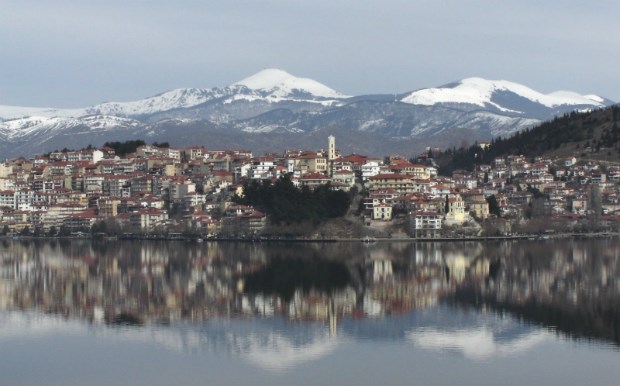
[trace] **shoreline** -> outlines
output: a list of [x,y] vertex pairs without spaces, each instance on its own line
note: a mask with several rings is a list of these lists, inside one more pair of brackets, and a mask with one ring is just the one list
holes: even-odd
[[101,237],[67,236],[57,237],[44,236],[40,237],[30,236],[0,236],[0,239],[16,241],[25,240],[80,240],[103,241],[131,240],[148,241],[176,241],[200,243],[205,242],[242,242],[275,243],[333,243],[344,242],[348,243],[359,242],[366,244],[393,242],[423,243],[434,242],[468,242],[508,241],[519,240],[542,241],[558,239],[582,239],[605,238],[620,238],[620,232],[599,232],[597,233],[569,233],[533,235],[491,236],[426,238],[390,237],[378,238],[374,237],[352,238],[323,238],[319,239],[293,238],[281,238],[259,237],[254,238],[240,237],[210,237],[206,238],[194,237],[174,237],[139,235],[132,235]]

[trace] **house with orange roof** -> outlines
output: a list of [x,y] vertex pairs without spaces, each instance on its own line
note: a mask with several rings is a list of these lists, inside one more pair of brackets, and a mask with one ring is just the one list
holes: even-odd
[[383,203],[379,203],[381,204],[374,205],[372,211],[372,220],[391,221],[392,219],[392,211],[393,207],[391,204]]
[[319,173],[308,172],[304,174],[300,177],[293,180],[293,183],[300,187],[306,186],[312,189],[322,185],[325,185],[331,182],[331,178],[330,178],[323,174]]
[[407,175],[392,173],[394,174],[379,174],[368,178],[369,184],[369,191],[373,192],[374,191],[388,189],[393,189],[400,194],[405,194],[414,192],[414,187],[412,177]]
[[98,216],[91,211],[84,211],[86,212],[77,213],[70,215],[63,219],[62,225],[66,228],[72,232],[83,230],[89,231],[93,225],[97,222]]
[[339,170],[339,171],[333,171],[331,180],[333,183],[340,184],[349,188],[347,190],[354,186],[355,186],[355,173],[351,170]]

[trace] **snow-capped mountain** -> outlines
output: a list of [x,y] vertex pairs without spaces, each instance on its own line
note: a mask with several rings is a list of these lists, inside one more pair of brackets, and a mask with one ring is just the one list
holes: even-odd
[[537,102],[547,107],[554,107],[562,105],[576,105],[583,104],[604,106],[604,99],[595,95],[583,96],[573,92],[560,91],[548,94],[543,94],[520,84],[507,81],[496,81],[479,78],[469,78],[438,88],[432,88],[415,91],[400,100],[404,102],[419,105],[433,105],[439,103],[467,103],[484,107],[489,104],[501,110],[507,110],[502,105],[493,101],[493,96],[502,92],[508,92],[520,97],[528,99],[533,102]]
[[211,89],[188,88],[184,89],[178,89],[167,92],[141,100],[130,102],[107,102],[85,109],[84,114],[100,114],[122,116],[129,117],[144,116],[164,111],[183,108],[188,108],[228,95],[225,89]]
[[283,100],[300,97],[304,97],[311,100],[318,100],[341,99],[349,97],[309,78],[298,78],[282,70],[276,69],[265,69],[258,73],[233,84],[239,86],[244,86],[271,100]]
[[0,105],[0,155],[4,157],[47,151],[68,146],[99,145],[107,140],[142,138],[155,141],[168,141],[176,145],[195,144],[199,137],[222,145],[247,142],[246,147],[264,150],[276,141],[303,147],[311,141],[315,133],[327,130],[336,133],[345,132],[351,137],[349,145],[341,142],[342,150],[375,152],[387,150],[381,145],[409,146],[441,145],[447,137],[452,142],[462,137],[482,139],[508,135],[569,111],[597,109],[614,103],[595,95],[582,95],[572,92],[562,91],[545,94],[513,82],[470,78],[435,88],[428,88],[397,95],[348,96],[312,79],[296,77],[280,69],[266,69],[226,87],[177,89],[137,101],[123,102],[108,102],[80,109],[32,108]]
[[429,88],[412,92],[401,98],[402,102],[416,105],[433,106],[438,104],[457,105],[468,105],[481,107],[488,110],[534,118],[539,116],[543,119],[548,119],[549,114],[567,109],[592,108],[599,108],[608,105],[610,101],[595,95],[581,95],[577,93],[568,91],[558,91],[548,94],[544,94],[517,83],[501,80],[488,80],[480,78],[469,78],[437,88]]
[[69,118],[55,117],[51,118],[41,117],[31,117],[12,120],[0,124],[0,136],[9,140],[16,140],[35,136],[52,135],[76,128],[81,128],[88,132],[102,132],[137,127],[141,125],[140,121],[113,116],[92,115],[79,118]]
[[172,110],[186,109],[201,105],[211,101],[217,101],[222,104],[228,104],[238,100],[253,101],[261,101],[270,103],[279,102],[300,102],[319,103],[325,105],[330,105],[337,101],[349,97],[311,79],[296,77],[282,70],[274,69],[265,69],[249,77],[225,87],[208,89],[196,88],[183,88],[173,90],[140,100],[125,102],[107,102],[85,108],[77,109],[36,108],[13,106],[0,106],[0,120],[6,120],[36,116],[44,118],[67,117],[76,118],[91,115],[109,115],[125,117],[143,117]]

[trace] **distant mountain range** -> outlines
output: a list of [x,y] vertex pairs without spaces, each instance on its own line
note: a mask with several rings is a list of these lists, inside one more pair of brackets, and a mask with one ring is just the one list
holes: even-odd
[[311,79],[296,77],[282,70],[268,69],[228,86],[205,89],[190,88],[173,90],[141,100],[129,102],[108,102],[81,109],[65,109],[0,106],[0,156],[5,157],[38,153],[66,147],[77,148],[92,144],[98,146],[109,140],[143,139],[147,141],[167,141],[176,146],[203,144],[208,148],[241,147],[257,151],[323,147],[327,136],[333,133],[338,139],[338,147],[345,152],[361,152],[373,155],[381,155],[393,152],[410,153],[426,145],[454,145],[456,141],[482,139],[508,135],[570,111],[596,109],[614,104],[614,102],[596,95],[583,95],[566,91],[543,94],[517,83],[470,78],[435,88],[422,89],[398,95],[379,95],[347,96]]

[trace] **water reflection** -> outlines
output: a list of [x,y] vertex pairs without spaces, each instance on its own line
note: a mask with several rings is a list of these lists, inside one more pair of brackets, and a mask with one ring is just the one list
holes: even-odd
[[407,338],[419,347],[432,350],[445,351],[453,351],[461,353],[468,358],[476,360],[485,360],[494,357],[494,358],[511,355],[521,352],[525,352],[549,338],[549,334],[544,331],[531,331],[523,332],[517,336],[510,339],[502,339],[499,332],[488,326],[482,326],[476,329],[460,329],[453,331],[442,331],[435,328],[428,329],[424,328],[417,329],[408,334]]
[[456,288],[453,298],[457,303],[473,305],[479,309],[490,308],[500,312],[508,312],[533,323],[552,328],[576,338],[598,338],[620,344],[620,261],[618,256],[620,247],[615,240],[598,240],[600,241],[554,243],[542,242],[508,244],[508,248],[487,248],[486,255],[490,257],[489,272],[480,279],[475,277],[469,277]]
[[[596,338],[619,344],[620,245],[610,240],[558,242],[466,243],[420,244],[396,243],[367,246],[359,244],[291,244],[214,243],[194,244],[155,242],[94,242],[82,241],[4,242],[0,249],[0,309],[4,310],[0,324],[0,334],[14,334],[25,325],[31,330],[64,323],[57,320],[88,320],[97,334],[120,334],[125,338],[154,340],[182,350],[234,351],[257,365],[275,369],[327,355],[349,339],[408,341],[420,348],[458,352],[469,358],[480,359],[526,350],[554,334],[506,317],[504,313],[577,337]],[[95,329],[98,324],[142,325],[141,329]]]

